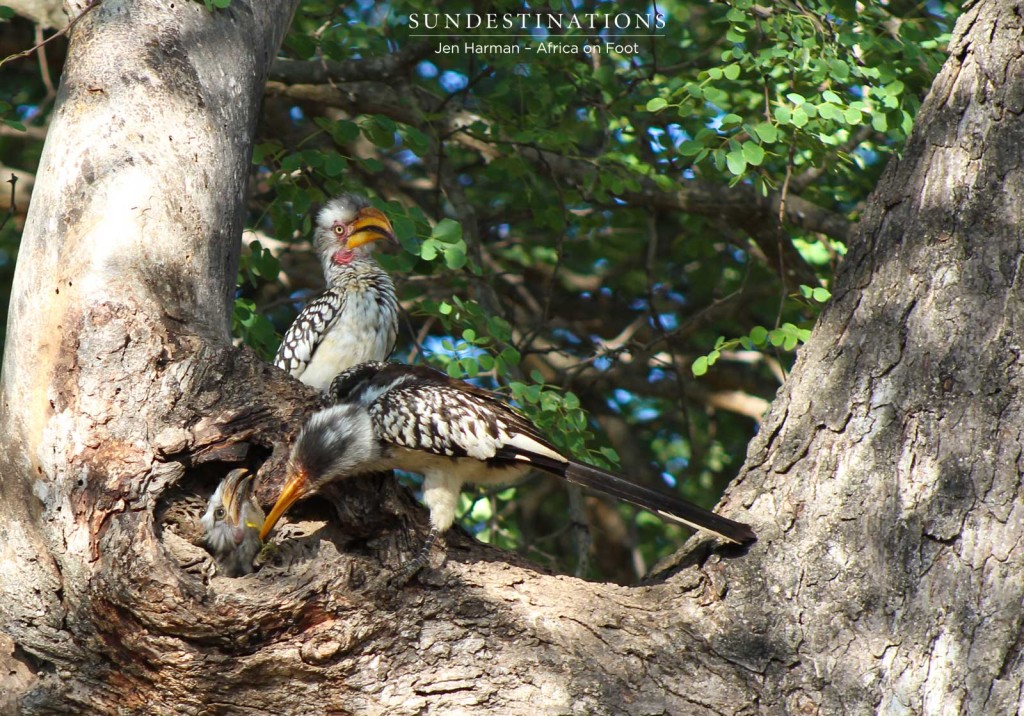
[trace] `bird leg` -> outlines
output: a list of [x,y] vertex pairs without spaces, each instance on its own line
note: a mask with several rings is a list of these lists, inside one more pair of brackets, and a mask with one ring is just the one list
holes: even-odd
[[440,534],[436,527],[431,529],[422,547],[415,557],[403,564],[389,581],[389,587],[394,590],[400,589],[426,565],[429,561],[432,549]]

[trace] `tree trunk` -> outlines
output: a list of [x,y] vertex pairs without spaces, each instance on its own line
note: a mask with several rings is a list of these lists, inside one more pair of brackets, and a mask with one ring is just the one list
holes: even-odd
[[247,151],[265,67],[291,6],[264,11],[235,2],[212,17],[194,2],[159,8],[105,1],[76,30],[20,256],[4,366],[0,565],[4,568],[0,662],[11,676],[9,708],[27,713],[459,713],[624,714],[1016,712],[1021,695],[1024,507],[1020,506],[1022,318],[1020,295],[1024,60],[1019,53],[1022,7],[1010,2],[981,3],[959,21],[948,62],[925,102],[902,161],[892,163],[865,215],[822,320],[754,443],[720,511],[752,522],[761,540],[747,550],[717,547],[707,538],[692,539],[650,586],[628,588],[542,574],[523,562],[452,533],[449,559],[389,600],[367,585],[417,546],[407,521],[422,529],[424,515],[387,481],[361,481],[329,510],[313,501],[308,522],[255,575],[204,581],[181,569],[154,514],[159,504],[183,486],[207,491],[235,463],[259,467],[262,500],[273,499],[287,442],[315,400],[307,390],[228,344],[227,332]]
[[764,677],[757,699],[766,711],[810,712],[1018,714],[1024,687],[1022,612],[1024,596],[1024,511],[1020,475],[1024,439],[1022,261],[1024,61],[1020,51],[1024,10],[1018,2],[982,2],[960,17],[945,65],[922,106],[901,161],[892,161],[866,210],[836,282],[833,298],[749,451],[740,486],[732,493],[755,513],[760,542],[729,576],[729,604],[740,611],[751,640],[746,663]]
[[[5,673],[16,674],[4,707],[29,712],[146,712],[161,702],[165,685],[153,669],[175,655],[160,628],[185,630],[197,616],[190,606],[197,594],[174,571],[153,530],[153,507],[165,489],[202,465],[254,457],[245,440],[256,430],[265,457],[275,448],[268,435],[281,435],[298,403],[277,402],[291,390],[249,353],[230,348],[230,318],[252,141],[266,72],[290,20],[295,0],[246,4],[235,0],[228,10],[211,13],[200,3],[105,0],[75,27],[21,247],[12,296],[3,369],[0,510],[3,629],[14,642],[0,644]],[[245,386],[266,384],[267,400]]]

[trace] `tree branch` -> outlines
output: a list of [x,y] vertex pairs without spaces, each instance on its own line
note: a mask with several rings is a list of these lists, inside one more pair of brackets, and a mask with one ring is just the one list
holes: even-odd
[[[700,180],[688,180],[673,191],[664,191],[652,180],[640,176],[641,190],[623,192],[622,198],[634,205],[725,219],[755,237],[770,261],[769,266],[777,267],[778,244],[777,219],[780,203],[778,192],[764,198],[751,187],[741,184],[731,188]],[[268,83],[267,93],[340,107],[353,114],[380,114],[430,133],[431,129],[422,112],[408,97],[403,97],[392,88],[379,82],[351,81],[340,87],[318,84],[286,84],[279,82]],[[478,118],[462,110],[451,110],[434,122],[434,136],[445,136],[480,154],[486,162],[507,154],[509,146],[526,159],[576,186],[585,186],[599,171],[618,170],[618,167],[603,167],[592,161],[569,157],[532,146],[475,137],[464,130]],[[786,200],[785,215],[787,223],[806,231],[824,234],[844,242],[849,241],[849,226],[844,217],[791,194]],[[793,273],[790,283],[818,283],[813,273],[787,242],[783,242],[786,269]],[[338,75],[348,77],[357,70],[351,65]]]
[[398,53],[341,62],[332,60],[304,61],[279,58],[274,61],[269,72],[268,79],[272,81],[292,85],[300,84],[325,85],[358,81],[386,81],[403,74],[409,67],[430,54],[432,45],[425,42],[413,42],[408,44]]

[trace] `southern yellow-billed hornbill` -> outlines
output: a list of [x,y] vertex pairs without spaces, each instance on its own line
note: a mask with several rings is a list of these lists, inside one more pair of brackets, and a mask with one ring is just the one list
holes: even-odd
[[302,429],[290,454],[286,483],[260,534],[264,539],[284,512],[296,501],[321,489],[325,484],[353,476],[395,469],[423,474],[423,499],[430,512],[431,532],[417,557],[403,566],[399,582],[407,579],[426,563],[435,540],[453,524],[459,493],[464,483],[491,484],[509,482],[533,468],[557,475],[571,482],[625,500],[668,519],[715,534],[728,541],[743,544],[757,539],[749,526],[724,518],[689,502],[636,485],[608,471],[572,460],[552,445],[531,422],[496,395],[429,368],[370,361],[343,372],[332,383],[331,394],[338,404],[314,414]]
[[392,280],[373,258],[373,248],[378,240],[396,241],[391,223],[383,213],[372,207],[364,197],[346,193],[328,202],[318,214],[313,242],[323,268],[328,289],[304,308],[285,334],[274,360],[275,365],[307,384],[325,392],[337,373],[365,361],[385,359],[393,351],[398,329],[398,307]]
[[234,469],[223,479],[210,499],[206,511],[200,521],[202,526],[204,542],[216,561],[218,570],[226,576],[236,577],[253,572],[253,561],[262,547],[260,531],[264,523],[264,514],[253,497],[253,479],[246,469]]

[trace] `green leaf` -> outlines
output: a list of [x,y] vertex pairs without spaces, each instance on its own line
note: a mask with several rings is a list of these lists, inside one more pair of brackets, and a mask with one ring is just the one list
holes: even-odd
[[901,123],[901,128],[904,134],[909,134],[913,123],[913,119],[909,112],[905,111],[901,111],[902,118]]
[[415,127],[407,126],[402,133],[406,143],[413,152],[418,156],[422,156],[426,154],[430,145],[430,140],[424,133]]
[[747,164],[757,166],[761,165],[765,157],[765,151],[760,145],[748,140],[743,143],[742,148],[742,153]]
[[347,163],[345,159],[339,155],[333,153],[326,156],[323,166],[323,169],[326,174],[331,177],[335,177],[341,175],[345,170]]
[[739,176],[743,174],[746,169],[747,163],[743,150],[734,150],[727,153],[726,158],[727,169],[734,175]]
[[441,243],[452,244],[462,241],[462,227],[458,222],[445,218],[438,222],[434,227],[431,234],[431,238]]
[[273,156],[280,147],[276,143],[268,142],[257,144],[253,150],[253,154],[252,163],[258,166],[264,163],[265,158],[268,156]]
[[679,146],[678,151],[681,156],[694,156],[699,154],[705,149],[705,145],[699,141],[685,140]]
[[432,261],[439,255],[439,250],[437,242],[431,238],[427,238],[420,247],[420,257],[426,261]]
[[372,157],[367,157],[363,158],[359,158],[358,162],[368,173],[373,174],[379,173],[383,170],[383,166],[380,161]]
[[779,132],[776,126],[766,122],[764,122],[755,126],[754,130],[758,138],[765,143],[773,143],[777,141],[779,136]]
[[444,256],[446,264],[450,270],[461,270],[467,263],[467,257],[464,244],[444,248]]
[[656,97],[649,100],[646,105],[646,110],[649,112],[657,112],[668,106],[668,101],[661,97]]
[[511,325],[503,318],[499,316],[489,316],[487,319],[488,332],[495,338],[501,341],[508,341],[511,337]]
[[692,373],[697,377],[705,375],[708,369],[708,360],[706,356],[701,356],[694,361],[691,367]]
[[347,144],[357,139],[360,132],[359,126],[354,122],[347,120],[341,120],[332,123],[331,132],[333,139],[340,144]]
[[832,120],[841,116],[842,114],[838,107],[828,103],[824,103],[817,106],[818,115],[823,119]]
[[764,328],[760,326],[755,326],[749,333],[750,340],[756,345],[764,345],[768,336],[768,331]]
[[301,153],[287,155],[281,162],[280,167],[281,171],[285,173],[289,173],[299,170],[303,165],[303,157]]
[[850,73],[849,67],[846,62],[837,59],[829,60],[829,69],[832,76],[840,82],[844,82],[849,79]]
[[379,115],[374,115],[362,125],[362,130],[365,136],[374,144],[379,147],[389,149],[394,146],[395,140],[395,133],[397,125],[389,118]]
[[822,303],[827,302],[831,298],[831,294],[825,287],[815,287],[811,293],[811,297],[816,301]]
[[726,34],[726,40],[732,43],[742,43],[746,41],[746,36],[743,32],[739,31],[734,28],[730,28]]
[[520,361],[521,357],[519,353],[516,349],[510,347],[505,349],[500,353],[499,357],[506,365],[511,366],[517,365]]

